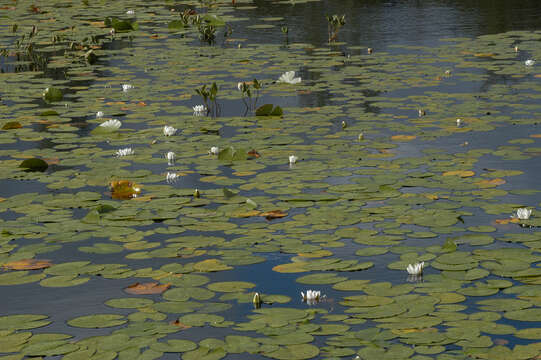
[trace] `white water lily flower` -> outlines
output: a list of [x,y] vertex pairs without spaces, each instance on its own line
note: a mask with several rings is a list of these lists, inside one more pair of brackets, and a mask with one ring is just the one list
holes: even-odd
[[295,78],[295,71],[288,71],[280,76],[277,82],[279,83],[296,84],[300,83],[301,82],[301,78],[299,77]]
[[534,65],[536,61],[532,59],[529,59],[525,61],[525,65],[528,66],[532,66]]
[[167,126],[166,124],[163,129],[163,134],[166,136],[170,136],[175,135],[175,134],[177,131],[177,129],[171,126]]
[[171,151],[167,153],[166,156],[165,156],[168,161],[168,165],[172,165],[174,163],[176,155],[174,152]]
[[172,184],[170,183],[175,183],[180,177],[177,173],[173,173],[167,172],[166,177],[166,182]]
[[320,291],[311,290],[307,290],[306,294],[303,292],[301,292],[301,296],[304,303],[305,301],[308,305],[312,305],[318,302],[323,298],[325,297],[325,295],[321,295]]
[[115,156],[117,157],[121,157],[130,155],[134,155],[135,153],[133,149],[131,148],[124,148],[116,151]]
[[96,118],[98,119],[103,118],[104,114],[102,111],[98,111],[96,114]]
[[289,162],[290,164],[294,164],[298,161],[298,157],[294,155],[290,155],[289,158]]
[[116,130],[120,128],[122,124],[119,120],[115,119],[110,119],[112,120],[108,120],[99,125],[99,126],[107,129],[113,131],[111,130]]
[[239,91],[242,91],[243,83],[244,82],[238,82],[237,87]]
[[417,276],[422,275],[423,270],[424,266],[424,262],[420,262],[422,263],[409,264],[406,269],[409,274],[411,275],[415,275]]
[[524,208],[520,208],[516,210],[516,218],[517,218],[521,220],[527,220],[530,218],[532,211],[531,209]]
[[126,92],[133,88],[133,85],[129,84],[122,84],[122,89],[125,93]]
[[130,10],[126,11],[126,14],[129,15],[134,15],[135,13],[135,11],[133,10]]
[[461,119],[457,119],[456,122],[457,127],[460,127],[462,122],[462,120]]
[[203,105],[195,105],[197,106],[193,106],[193,111],[194,111],[193,115],[196,116],[202,116],[206,114],[207,110],[207,108]]
[[220,151],[219,147],[214,146],[212,147],[211,148],[208,153],[211,155],[218,155]]

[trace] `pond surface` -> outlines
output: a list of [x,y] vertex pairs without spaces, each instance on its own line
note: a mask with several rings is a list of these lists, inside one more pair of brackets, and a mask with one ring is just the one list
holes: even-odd
[[51,359],[406,359],[533,359],[541,356],[541,227],[539,177],[541,173],[541,71],[534,59],[541,59],[541,4],[536,1],[228,1],[32,3],[28,1],[0,2],[0,163],[0,265],[0,356],[5,359],[36,357]]

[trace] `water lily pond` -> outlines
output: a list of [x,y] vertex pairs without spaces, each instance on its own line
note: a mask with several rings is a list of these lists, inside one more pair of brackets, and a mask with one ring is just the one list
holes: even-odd
[[0,3],[0,342],[0,359],[325,359],[508,360],[541,358],[541,161],[541,61],[541,32],[536,29],[541,10],[537,2],[480,2],[476,12],[462,2],[427,1],[425,7],[402,2],[206,0],[202,1],[33,2],[24,0]]

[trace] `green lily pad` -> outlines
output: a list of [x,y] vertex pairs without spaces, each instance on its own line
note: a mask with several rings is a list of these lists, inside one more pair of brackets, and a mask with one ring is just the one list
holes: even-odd
[[128,321],[122,315],[110,314],[96,314],[94,315],[90,315],[78,317],[68,321],[68,325],[75,327],[84,328],[103,328],[112,327],[124,324]]

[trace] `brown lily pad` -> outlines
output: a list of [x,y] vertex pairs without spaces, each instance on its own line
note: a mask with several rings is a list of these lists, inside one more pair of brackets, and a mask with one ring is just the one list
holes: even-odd
[[171,284],[161,284],[156,282],[142,283],[137,282],[125,288],[124,291],[131,294],[138,294],[142,295],[151,294],[160,294],[170,288]]
[[34,270],[48,268],[53,264],[48,260],[26,259],[21,260],[10,262],[3,265],[3,267],[12,270]]

